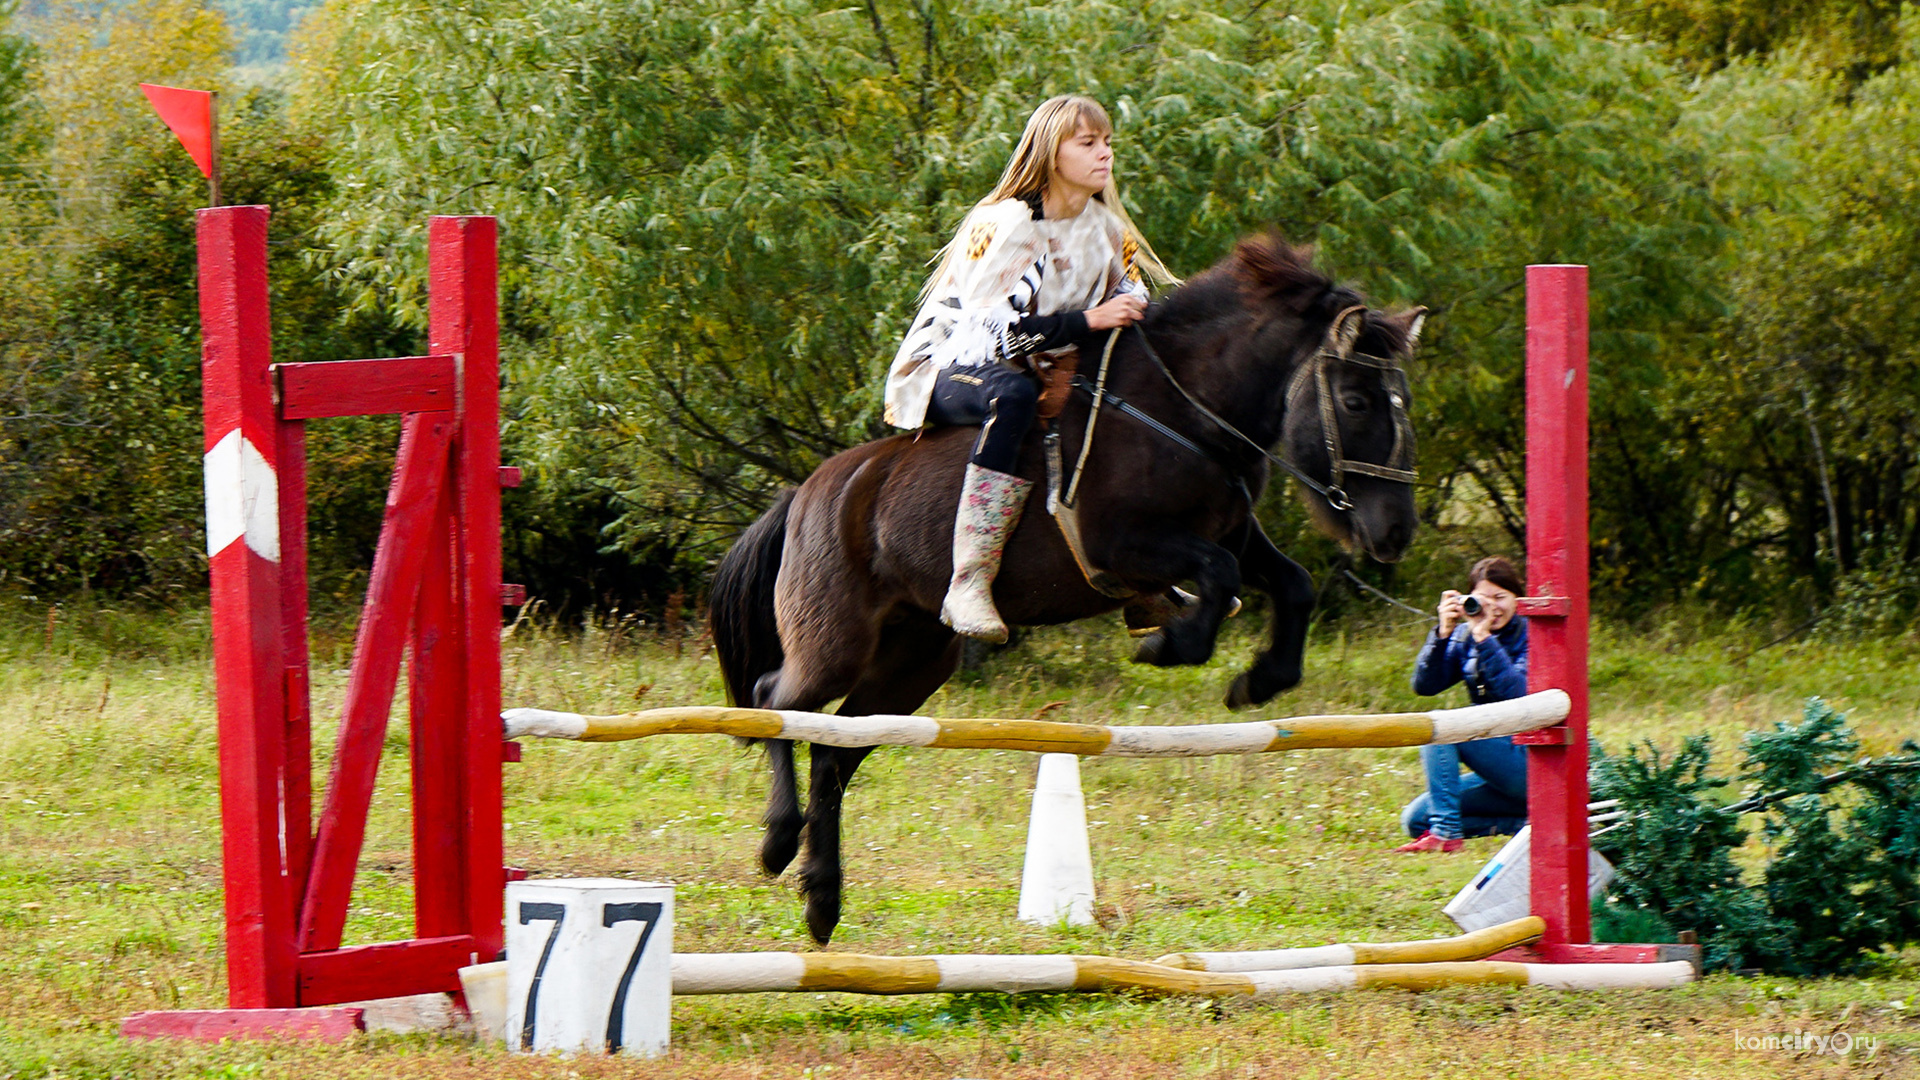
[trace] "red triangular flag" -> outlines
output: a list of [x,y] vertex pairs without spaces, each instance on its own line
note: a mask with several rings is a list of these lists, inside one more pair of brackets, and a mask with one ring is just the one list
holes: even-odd
[[177,137],[203,173],[211,179],[213,167],[213,139],[212,92],[141,83],[140,87],[149,99],[156,111]]

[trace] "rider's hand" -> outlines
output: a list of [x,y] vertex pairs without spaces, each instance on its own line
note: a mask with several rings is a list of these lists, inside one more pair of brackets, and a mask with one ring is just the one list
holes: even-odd
[[1436,609],[1439,618],[1438,635],[1443,639],[1449,636],[1457,621],[1468,620],[1461,602],[1464,595],[1455,590],[1445,590],[1441,595],[1441,599]]
[[1084,312],[1090,331],[1103,331],[1130,325],[1143,317],[1146,305],[1143,299],[1135,295],[1123,294],[1114,297]]

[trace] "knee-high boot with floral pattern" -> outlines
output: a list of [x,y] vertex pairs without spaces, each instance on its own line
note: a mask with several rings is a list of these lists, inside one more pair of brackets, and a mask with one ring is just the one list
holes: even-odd
[[1007,641],[1008,631],[992,601],[991,586],[1000,566],[1007,539],[1019,520],[1033,482],[969,463],[965,476],[953,537],[953,573],[941,613],[941,621],[962,635],[997,643]]

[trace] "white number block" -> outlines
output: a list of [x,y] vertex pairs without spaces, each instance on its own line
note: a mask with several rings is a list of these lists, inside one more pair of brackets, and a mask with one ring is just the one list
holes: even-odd
[[521,1052],[665,1054],[670,1038],[673,886],[611,879],[555,879],[511,882],[506,889],[508,1013],[508,1046]]

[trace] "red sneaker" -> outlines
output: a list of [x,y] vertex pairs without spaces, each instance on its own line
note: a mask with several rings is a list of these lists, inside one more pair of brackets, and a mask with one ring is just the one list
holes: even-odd
[[1441,838],[1429,832],[1409,843],[1394,849],[1396,853],[1413,853],[1434,852],[1451,853],[1464,847],[1464,840],[1460,838]]

